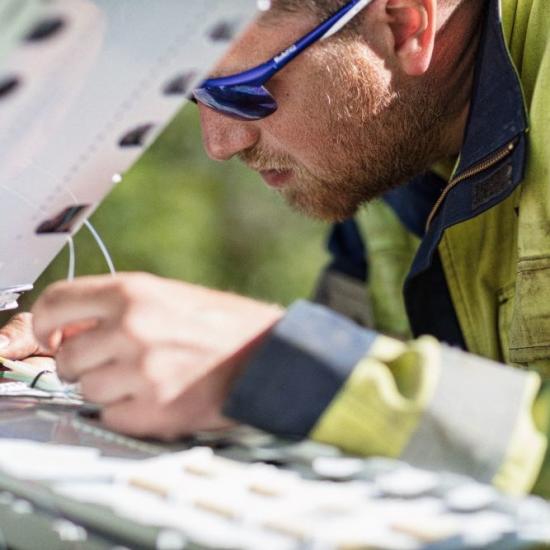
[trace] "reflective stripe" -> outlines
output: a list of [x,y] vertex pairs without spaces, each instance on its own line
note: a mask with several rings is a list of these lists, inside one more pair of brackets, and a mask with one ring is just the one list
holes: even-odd
[[[544,429],[545,421],[536,422],[536,408],[541,405],[537,402],[541,385],[541,378],[533,372],[529,377],[528,390],[524,396],[524,400],[521,406],[523,412],[515,426],[510,426],[510,444],[504,462],[492,482],[498,488],[510,494],[523,494],[532,491],[542,468],[547,448],[547,429],[543,434],[538,428]],[[543,415],[547,419],[548,408]]]
[[[401,457],[405,462],[435,470],[444,470],[471,475],[480,481],[491,483],[506,457],[512,433],[523,411],[524,398],[533,374],[509,367],[441,345],[440,352],[440,374],[434,394]],[[434,354],[437,349],[434,345]]]

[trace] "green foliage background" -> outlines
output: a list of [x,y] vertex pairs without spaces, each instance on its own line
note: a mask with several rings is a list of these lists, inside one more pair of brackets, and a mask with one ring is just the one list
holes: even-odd
[[[323,243],[327,228],[291,212],[274,192],[268,189],[259,177],[237,162],[217,163],[210,161],[203,152],[196,109],[190,106],[183,111],[98,209],[91,221],[105,240],[118,271],[146,271],[168,277],[232,291],[287,305],[298,297],[309,296],[320,268],[326,261]],[[77,275],[105,273],[107,268],[100,252],[87,230],[83,229],[75,239],[77,258]],[[65,249],[39,281],[34,292],[25,299],[23,305],[28,307],[39,291],[52,281],[66,277],[68,256]]]

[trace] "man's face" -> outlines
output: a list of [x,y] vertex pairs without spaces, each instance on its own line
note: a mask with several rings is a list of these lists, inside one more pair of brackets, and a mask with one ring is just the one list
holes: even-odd
[[[360,205],[378,196],[422,171],[438,158],[435,152],[439,138],[434,128],[440,114],[433,104],[429,104],[423,90],[406,91],[396,81],[395,75],[372,52],[361,38],[344,34],[316,45],[293,61],[266,85],[280,106],[276,114],[256,122],[242,122],[231,119],[200,106],[201,119],[205,148],[211,157],[218,160],[226,160],[236,155],[252,169],[258,171],[267,183],[281,194],[291,206],[307,215],[329,221],[343,220],[353,215]],[[283,15],[274,23],[256,23],[242,37],[217,68],[215,76],[232,74],[259,64],[282,50],[316,25],[318,21],[307,15]]]

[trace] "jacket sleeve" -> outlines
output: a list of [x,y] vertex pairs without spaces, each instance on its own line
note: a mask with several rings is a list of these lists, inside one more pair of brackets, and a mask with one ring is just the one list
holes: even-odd
[[524,493],[533,490],[550,497],[550,463],[546,454],[550,428],[550,384],[543,384],[537,374],[506,366],[447,347],[428,337],[406,344],[364,329],[325,308],[305,302],[298,302],[288,312],[253,359],[231,392],[225,407],[225,413],[232,418],[287,438],[310,438],[335,445],[347,452],[367,456],[384,456],[401,459],[422,468],[463,473],[512,493]]

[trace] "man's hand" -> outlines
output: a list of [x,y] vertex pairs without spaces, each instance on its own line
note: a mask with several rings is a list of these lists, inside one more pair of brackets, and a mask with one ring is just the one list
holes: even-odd
[[32,321],[32,315],[29,313],[20,313],[13,316],[5,327],[0,328],[0,356],[13,360],[23,360],[42,369],[51,369],[56,367],[52,357],[59,343],[59,334],[53,333],[46,346],[41,345],[36,339],[33,332]]
[[56,357],[58,371],[61,377],[69,381],[80,381],[85,399],[104,405],[102,419],[109,428],[136,436],[150,436],[168,440],[200,430],[225,428],[232,424],[220,413],[227,394],[243,363],[283,314],[280,308],[237,296],[143,274],[121,274],[113,278],[109,276],[81,278],[71,283],[57,283],[46,290],[34,306],[34,331],[39,342],[46,343],[61,330],[64,336]]

